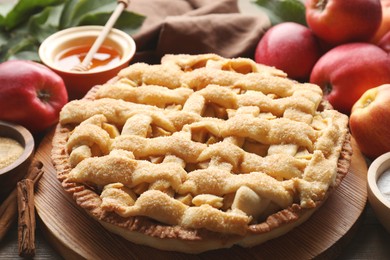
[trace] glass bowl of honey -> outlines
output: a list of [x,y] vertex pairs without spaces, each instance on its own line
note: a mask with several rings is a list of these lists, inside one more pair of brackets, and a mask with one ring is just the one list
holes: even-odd
[[66,86],[70,100],[82,98],[93,86],[103,84],[117,75],[120,70],[128,66],[136,51],[136,45],[132,37],[126,33],[117,29],[113,28],[108,35],[99,49],[94,55],[88,70],[84,71],[77,71],[72,69],[77,65],[81,63],[96,39],[104,28],[103,26],[80,26],[66,29],[55,33],[44,40],[39,49],[39,56],[42,62],[62,77]]

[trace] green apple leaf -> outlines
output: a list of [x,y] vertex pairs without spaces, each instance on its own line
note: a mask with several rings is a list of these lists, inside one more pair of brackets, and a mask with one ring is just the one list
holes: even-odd
[[59,25],[61,29],[76,26],[80,24],[80,21],[84,19],[85,15],[96,13],[105,12],[112,12],[115,8],[118,2],[110,0],[68,0],[65,5],[64,10],[61,17]]
[[138,32],[146,17],[137,13],[126,11],[120,16],[115,25],[116,28],[121,30],[131,35],[136,34],[134,33]]
[[30,16],[40,12],[46,7],[51,6],[57,5],[65,2],[67,0],[21,0],[6,14],[4,21],[4,26],[6,30],[11,30],[22,24],[28,20]]
[[[123,31],[131,35],[136,33],[144,21],[145,17],[136,13],[126,11],[121,14],[121,15],[116,22],[114,27]],[[109,13],[106,12],[102,13],[95,13],[84,16],[84,18],[80,21],[79,25],[105,25],[106,21],[110,18],[111,14],[111,12]]]
[[60,30],[67,28],[71,22],[72,16],[72,11],[75,7],[77,5],[78,1],[72,0],[68,0],[64,5],[63,11],[60,17],[59,24],[59,26],[58,24]]
[[38,47],[37,49],[38,44],[35,38],[31,36],[29,36],[23,33],[19,33],[21,34],[17,34],[13,35],[13,37],[9,39],[7,43],[0,48],[4,49],[3,48],[7,51],[2,51],[0,56],[0,60],[4,61],[7,60],[12,59],[17,53],[25,51],[33,51],[37,52]]
[[33,49],[35,50],[27,51],[22,51],[18,52],[13,55],[9,57],[9,60],[15,59],[22,60],[30,60],[38,62],[40,62],[40,58],[38,54],[37,49]]
[[7,38],[8,38],[6,33],[1,31],[0,32],[0,46],[7,42]]
[[4,56],[5,56],[6,51],[7,51],[5,47],[5,45],[6,45],[8,41],[8,37],[4,32],[0,31],[0,62],[2,61],[1,57]]
[[49,36],[59,30],[58,29],[59,18],[61,14],[63,7],[61,4],[60,6],[50,7],[45,8],[41,13],[35,15],[30,18],[27,24],[27,28],[28,32],[36,38],[38,42],[41,42]]
[[[115,9],[117,5],[117,1],[107,0],[69,0],[65,5],[65,6],[60,19],[60,28],[64,28],[83,25],[104,25],[110,17],[112,13]],[[141,26],[145,18],[144,16],[125,10],[120,16],[116,22],[115,27],[129,34],[135,33],[137,29]]]
[[306,26],[305,12],[305,8],[304,4],[302,0],[256,0],[255,3],[260,6],[264,8],[264,10],[269,17],[273,25],[284,22],[295,22]]

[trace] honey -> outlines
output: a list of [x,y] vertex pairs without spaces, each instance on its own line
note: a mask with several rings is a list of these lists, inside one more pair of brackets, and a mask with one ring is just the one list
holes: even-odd
[[[75,66],[81,63],[86,56],[91,46],[87,45],[79,46],[70,48],[65,50],[58,54],[55,60],[58,67],[64,70],[71,70]],[[104,69],[104,68],[112,66],[120,61],[120,55],[118,51],[111,47],[106,46],[102,45],[99,49],[94,55],[89,68],[89,71],[93,71],[100,70]]]

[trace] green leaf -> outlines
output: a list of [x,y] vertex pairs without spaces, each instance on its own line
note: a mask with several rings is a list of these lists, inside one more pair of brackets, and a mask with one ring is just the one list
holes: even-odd
[[4,47],[6,51],[5,52],[1,52],[0,61],[4,61],[9,59],[14,56],[18,53],[24,51],[33,51],[37,52],[39,44],[35,38],[22,33],[15,35],[11,38],[8,40],[7,44],[6,44],[1,47]]
[[146,18],[145,16],[137,13],[131,12],[126,12],[123,12],[116,23],[115,27],[129,34],[130,35],[132,35],[139,31],[143,23]]
[[65,5],[64,10],[60,19],[60,29],[62,29],[79,25],[81,20],[88,14],[98,13],[105,12],[112,12],[115,8],[118,2],[110,0],[68,0]]
[[58,29],[59,18],[63,8],[63,6],[57,6],[55,7],[49,7],[45,8],[42,12],[31,17],[28,22],[27,26],[29,33],[35,37],[37,41],[41,42],[49,36],[57,31]]
[[305,12],[305,8],[304,4],[302,0],[256,0],[255,3],[262,7],[269,17],[273,25],[284,22],[295,22],[306,26]]
[[59,29],[61,30],[67,28],[68,24],[70,24],[72,13],[72,11],[78,2],[77,0],[68,0],[64,5],[63,11],[60,17],[59,24]]
[[7,43],[8,36],[7,35],[7,34],[1,31],[0,32],[0,49],[1,47],[1,46]]
[[65,2],[67,0],[20,0],[13,8],[5,17],[4,25],[6,30],[11,30],[22,24],[28,20],[30,16],[40,12],[46,7],[51,6],[57,5]]
[[30,60],[38,62],[40,62],[40,58],[38,54],[38,49],[36,49],[32,51],[23,51],[16,53],[8,58],[8,60],[18,59],[19,60]]
[[12,2],[13,1],[9,2],[2,3],[0,0],[0,28],[2,28],[4,27],[5,17],[7,14],[13,7],[16,3]]
[[[132,12],[126,11],[121,14],[121,15],[116,22],[114,27],[127,33],[131,35],[136,33],[139,29],[145,19],[145,16]],[[111,12],[109,13],[98,13],[86,15],[80,22],[79,25],[105,25],[106,21],[110,18],[111,14]]]

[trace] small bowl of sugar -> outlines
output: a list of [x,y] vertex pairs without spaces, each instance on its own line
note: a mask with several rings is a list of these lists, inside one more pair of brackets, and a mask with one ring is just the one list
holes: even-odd
[[380,156],[373,161],[368,170],[367,178],[368,184],[368,200],[373,209],[374,212],[380,222],[390,234],[390,151]]
[[0,202],[5,199],[8,194],[16,187],[17,182],[25,176],[32,159],[34,151],[34,139],[30,132],[25,128],[23,126],[4,121],[0,121]]

